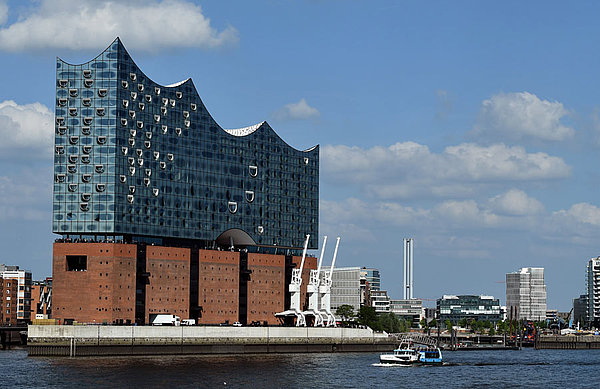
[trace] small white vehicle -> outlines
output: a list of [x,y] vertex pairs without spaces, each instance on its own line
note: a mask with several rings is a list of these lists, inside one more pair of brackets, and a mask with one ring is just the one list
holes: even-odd
[[169,326],[181,326],[181,318],[178,316],[170,314],[150,314],[150,324],[154,326],[162,325]]
[[238,321],[237,321],[233,323],[233,326],[237,327],[241,327],[242,325],[242,323]]
[[181,321],[181,325],[184,326],[194,326],[196,323],[195,319],[185,319]]

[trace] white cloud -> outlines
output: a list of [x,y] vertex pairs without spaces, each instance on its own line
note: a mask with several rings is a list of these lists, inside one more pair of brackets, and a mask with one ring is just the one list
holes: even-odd
[[544,211],[544,207],[542,203],[536,199],[527,195],[524,191],[517,189],[511,189],[506,192],[498,195],[490,199],[489,203],[491,208],[496,212],[500,214],[507,215],[522,216],[542,213]]
[[564,178],[570,176],[571,168],[559,157],[551,156],[545,153],[527,153],[523,147],[510,147],[503,144],[484,146],[468,143],[447,147],[442,153],[432,153],[427,146],[412,142],[395,143],[388,147],[378,146],[367,149],[342,145],[323,147],[321,155],[322,168],[328,180],[332,182],[357,185],[363,191],[380,198],[408,198],[418,196],[444,197],[473,195],[479,186],[496,183],[540,181]]
[[2,25],[7,22],[8,16],[8,6],[4,1],[0,1],[0,25]]
[[594,205],[587,203],[578,203],[573,205],[567,210],[563,210],[557,211],[553,213],[553,217],[558,220],[561,220],[565,222],[572,222],[585,224],[595,226],[600,226],[600,208]]
[[[2,140],[0,143],[0,150],[9,151],[15,149],[18,151],[22,149],[42,150],[42,154],[49,155],[51,151],[54,130],[53,115],[49,109],[44,105],[36,102],[31,104],[20,105],[11,100],[0,102],[0,137]],[[37,158],[38,154],[32,153],[28,157],[33,156]]]
[[21,51],[51,48],[61,48],[73,50],[90,49],[98,50],[104,47],[119,35],[125,42],[138,50],[154,51],[166,47],[190,47],[213,48],[238,42],[238,31],[230,26],[220,31],[212,27],[210,19],[203,14],[201,7],[185,0],[112,1],[108,0],[41,0],[38,8],[23,16],[16,22],[0,30],[0,50],[11,51]]
[[555,101],[542,100],[535,95],[528,92],[520,92],[518,93],[498,94],[487,100],[483,101],[478,120],[471,133],[472,136],[494,141],[506,139],[516,141],[527,138],[548,141],[560,141],[574,136],[574,129],[562,124],[561,119],[568,116],[569,112],[564,107],[562,103]]
[[315,118],[320,116],[320,112],[316,108],[309,106],[305,99],[303,97],[299,102],[295,103],[291,103],[286,105],[275,113],[274,115],[277,119],[282,120],[303,120],[308,119]]

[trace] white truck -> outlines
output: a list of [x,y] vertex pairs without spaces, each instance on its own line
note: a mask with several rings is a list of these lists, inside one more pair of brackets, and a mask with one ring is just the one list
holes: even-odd
[[171,326],[181,326],[181,318],[178,316],[170,314],[150,314],[149,320],[151,325],[156,326],[160,325]]

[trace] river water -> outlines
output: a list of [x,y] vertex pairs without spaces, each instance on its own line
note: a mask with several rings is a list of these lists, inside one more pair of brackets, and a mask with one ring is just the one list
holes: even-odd
[[28,357],[25,350],[0,351],[0,388],[37,387],[86,387],[136,388],[141,387],[176,388],[180,387],[213,388],[391,388],[600,388],[600,350],[541,350],[525,349],[521,351],[468,351],[444,352],[444,365],[424,367],[377,366],[378,353],[293,354],[225,356],[181,356],[70,358]]

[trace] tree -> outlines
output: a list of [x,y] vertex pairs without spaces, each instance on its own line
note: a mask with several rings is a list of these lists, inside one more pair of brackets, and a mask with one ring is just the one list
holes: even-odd
[[420,324],[421,328],[427,329],[429,327],[426,319],[424,318],[423,317],[420,321]]
[[496,335],[496,331],[495,331],[494,327],[491,327],[489,330],[489,335],[492,336]]
[[450,331],[452,331],[453,326],[452,323],[449,319],[446,319],[444,322],[445,325],[447,330]]
[[458,326],[464,328],[466,328],[468,324],[467,319],[465,318],[463,318],[458,321]]
[[433,319],[429,324],[429,325],[431,328],[436,327],[437,327],[438,324],[436,319]]
[[342,321],[347,321],[347,320],[355,317],[354,310],[352,306],[347,304],[343,304],[336,309],[336,315],[341,318]]
[[361,306],[358,315],[358,322],[361,324],[369,327],[376,331],[381,331],[381,327],[377,317],[377,314],[374,307],[366,306]]

